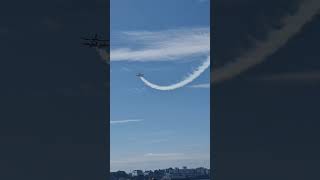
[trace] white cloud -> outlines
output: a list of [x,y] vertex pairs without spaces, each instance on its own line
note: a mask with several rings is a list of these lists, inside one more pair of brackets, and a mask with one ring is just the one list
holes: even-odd
[[[188,57],[199,57],[207,57],[205,61],[194,71],[188,77],[177,83],[163,86],[155,84],[141,77],[141,80],[147,85],[155,89],[162,90],[172,90],[183,87],[191,82],[203,73],[210,65],[210,29],[206,27],[207,28],[185,28],[156,31],[136,31],[122,32],[119,37],[121,43],[121,38],[125,40],[126,44],[129,44],[133,47],[121,47],[110,49],[110,61],[138,61],[142,62],[157,61],[163,61],[182,60]],[[98,50],[98,52],[103,59],[107,61],[109,60],[109,55],[103,50]],[[113,43],[117,43],[116,39]]]
[[110,124],[121,124],[135,122],[140,122],[144,120],[140,119],[127,119],[129,120],[124,120],[110,121]]
[[210,83],[207,83],[203,84],[199,84],[188,86],[191,88],[210,88]]
[[[127,44],[134,44],[140,48],[124,47],[111,49],[111,61],[160,61],[177,60],[181,60],[181,58],[199,55],[208,55],[210,51],[210,28],[182,28],[180,29],[175,29],[159,31],[137,31],[123,32],[121,38],[131,42]],[[101,53],[99,54],[103,57],[105,54]]]

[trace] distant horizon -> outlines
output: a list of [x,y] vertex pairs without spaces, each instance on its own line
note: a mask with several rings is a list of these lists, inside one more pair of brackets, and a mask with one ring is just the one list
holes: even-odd
[[[144,169],[146,170],[140,169],[135,169],[128,171],[122,170],[110,171],[111,173],[113,172],[117,172],[122,171],[127,173],[131,173],[131,172],[136,170],[140,170],[145,172],[146,171],[150,171],[163,170],[172,168],[173,169],[177,168],[182,169],[183,169],[184,166],[180,167],[170,167],[166,168],[154,169]],[[202,167],[196,167],[190,168],[187,166],[186,165],[187,169],[193,169],[202,168],[210,170],[210,168]]]

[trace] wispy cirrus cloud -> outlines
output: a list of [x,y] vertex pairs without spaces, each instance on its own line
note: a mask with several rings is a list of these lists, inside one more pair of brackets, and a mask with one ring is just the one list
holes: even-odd
[[140,122],[144,120],[142,119],[127,119],[129,120],[124,120],[110,121],[110,124],[123,124],[127,123]]
[[[174,29],[159,31],[136,31],[122,32],[119,40],[124,39],[129,42],[127,43],[135,46],[127,47],[112,48],[110,52],[111,52],[111,61],[139,61],[143,62],[148,61],[159,61],[180,60],[186,57],[201,55],[208,55],[210,51],[210,28],[182,28],[178,29]],[[105,55],[104,53],[100,53],[100,55]]]
[[[129,31],[120,33],[120,36],[115,36],[121,43],[125,42],[126,46],[119,45],[115,48],[111,48],[110,59],[112,61],[138,61],[142,62],[159,61],[172,61],[185,60],[189,58],[198,59],[202,59],[206,57],[205,61],[189,75],[185,78],[177,83],[168,85],[160,85],[153,83],[142,77],[139,78],[148,86],[155,89],[164,91],[173,90],[180,88],[190,83],[202,74],[210,65],[210,31],[209,27],[200,27],[196,28],[185,28],[173,29],[158,31]],[[108,54],[102,50],[99,50],[99,54],[103,59],[108,60]],[[117,44],[117,39],[114,42],[110,42]]]
[[191,88],[210,88],[210,83],[206,83],[202,84],[198,84],[189,86]]

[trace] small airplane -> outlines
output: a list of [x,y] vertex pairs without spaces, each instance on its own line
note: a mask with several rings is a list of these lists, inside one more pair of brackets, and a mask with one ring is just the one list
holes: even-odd
[[81,39],[88,41],[90,42],[81,43],[84,45],[91,47],[101,48],[108,47],[109,45],[109,40],[99,39],[98,34],[95,34],[93,38],[86,38],[82,37]]
[[144,77],[144,74],[140,73],[139,73],[135,76],[140,77]]

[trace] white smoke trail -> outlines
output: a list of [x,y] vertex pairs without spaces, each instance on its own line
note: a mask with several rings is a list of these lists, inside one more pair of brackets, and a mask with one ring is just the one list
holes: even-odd
[[[266,60],[269,56],[273,54],[287,43],[289,39],[295,35],[300,32],[304,25],[313,20],[313,18],[317,15],[320,8],[320,0],[308,0],[301,4],[296,14],[287,16],[282,19],[284,26],[278,30],[274,30],[270,32],[266,41],[262,42],[257,42],[256,47],[242,56],[238,58],[234,61],[212,71],[211,76],[211,83],[218,83],[232,78],[247,70],[252,67],[261,63]],[[141,78],[142,81],[147,85],[155,89],[162,90],[172,90],[177,88],[182,87],[191,82],[200,75],[203,71],[200,73],[193,73],[188,77],[184,80],[175,84],[167,86],[161,86],[151,83],[145,79]],[[200,69],[203,68],[205,63],[198,68]],[[210,64],[208,61],[208,68]]]
[[243,56],[238,58],[233,62],[229,63],[225,65],[220,68],[214,69],[211,74],[211,83],[218,83],[232,78],[236,76],[254,66],[266,60],[268,56],[273,54],[287,43],[289,39],[295,35],[300,32],[304,25],[312,20],[318,12],[320,8],[320,0],[309,0],[301,4],[297,13],[293,15],[289,15],[283,18],[282,21],[284,24],[283,28],[276,30],[271,31],[266,41],[257,43],[255,48],[250,51]]
[[[266,41],[256,43],[256,47],[242,56],[231,62],[219,68],[214,68],[211,74],[211,83],[218,83],[232,78],[249,69],[250,68],[263,62],[271,55],[273,54],[287,43],[289,39],[295,35],[300,32],[304,25],[311,21],[317,15],[320,8],[320,0],[307,0],[301,4],[296,14],[287,16],[282,19],[284,26],[278,30],[274,30],[270,32]],[[184,86],[190,83],[204,72],[210,65],[210,55],[205,62],[195,71],[185,79],[175,84],[164,86],[153,84],[141,76],[141,80],[148,86],[155,89],[160,90],[173,90]],[[106,54],[100,52],[101,57],[106,57]]]
[[121,124],[133,122],[140,122],[144,120],[140,119],[127,119],[129,120],[124,120],[110,121],[110,124]]
[[180,88],[190,83],[202,74],[210,65],[210,56],[208,56],[205,62],[194,71],[187,77],[183,80],[177,83],[170,85],[166,86],[162,86],[155,84],[152,83],[147,80],[143,77],[140,77],[141,80],[148,86],[154,89],[165,91],[172,90],[176,90],[174,89]]

